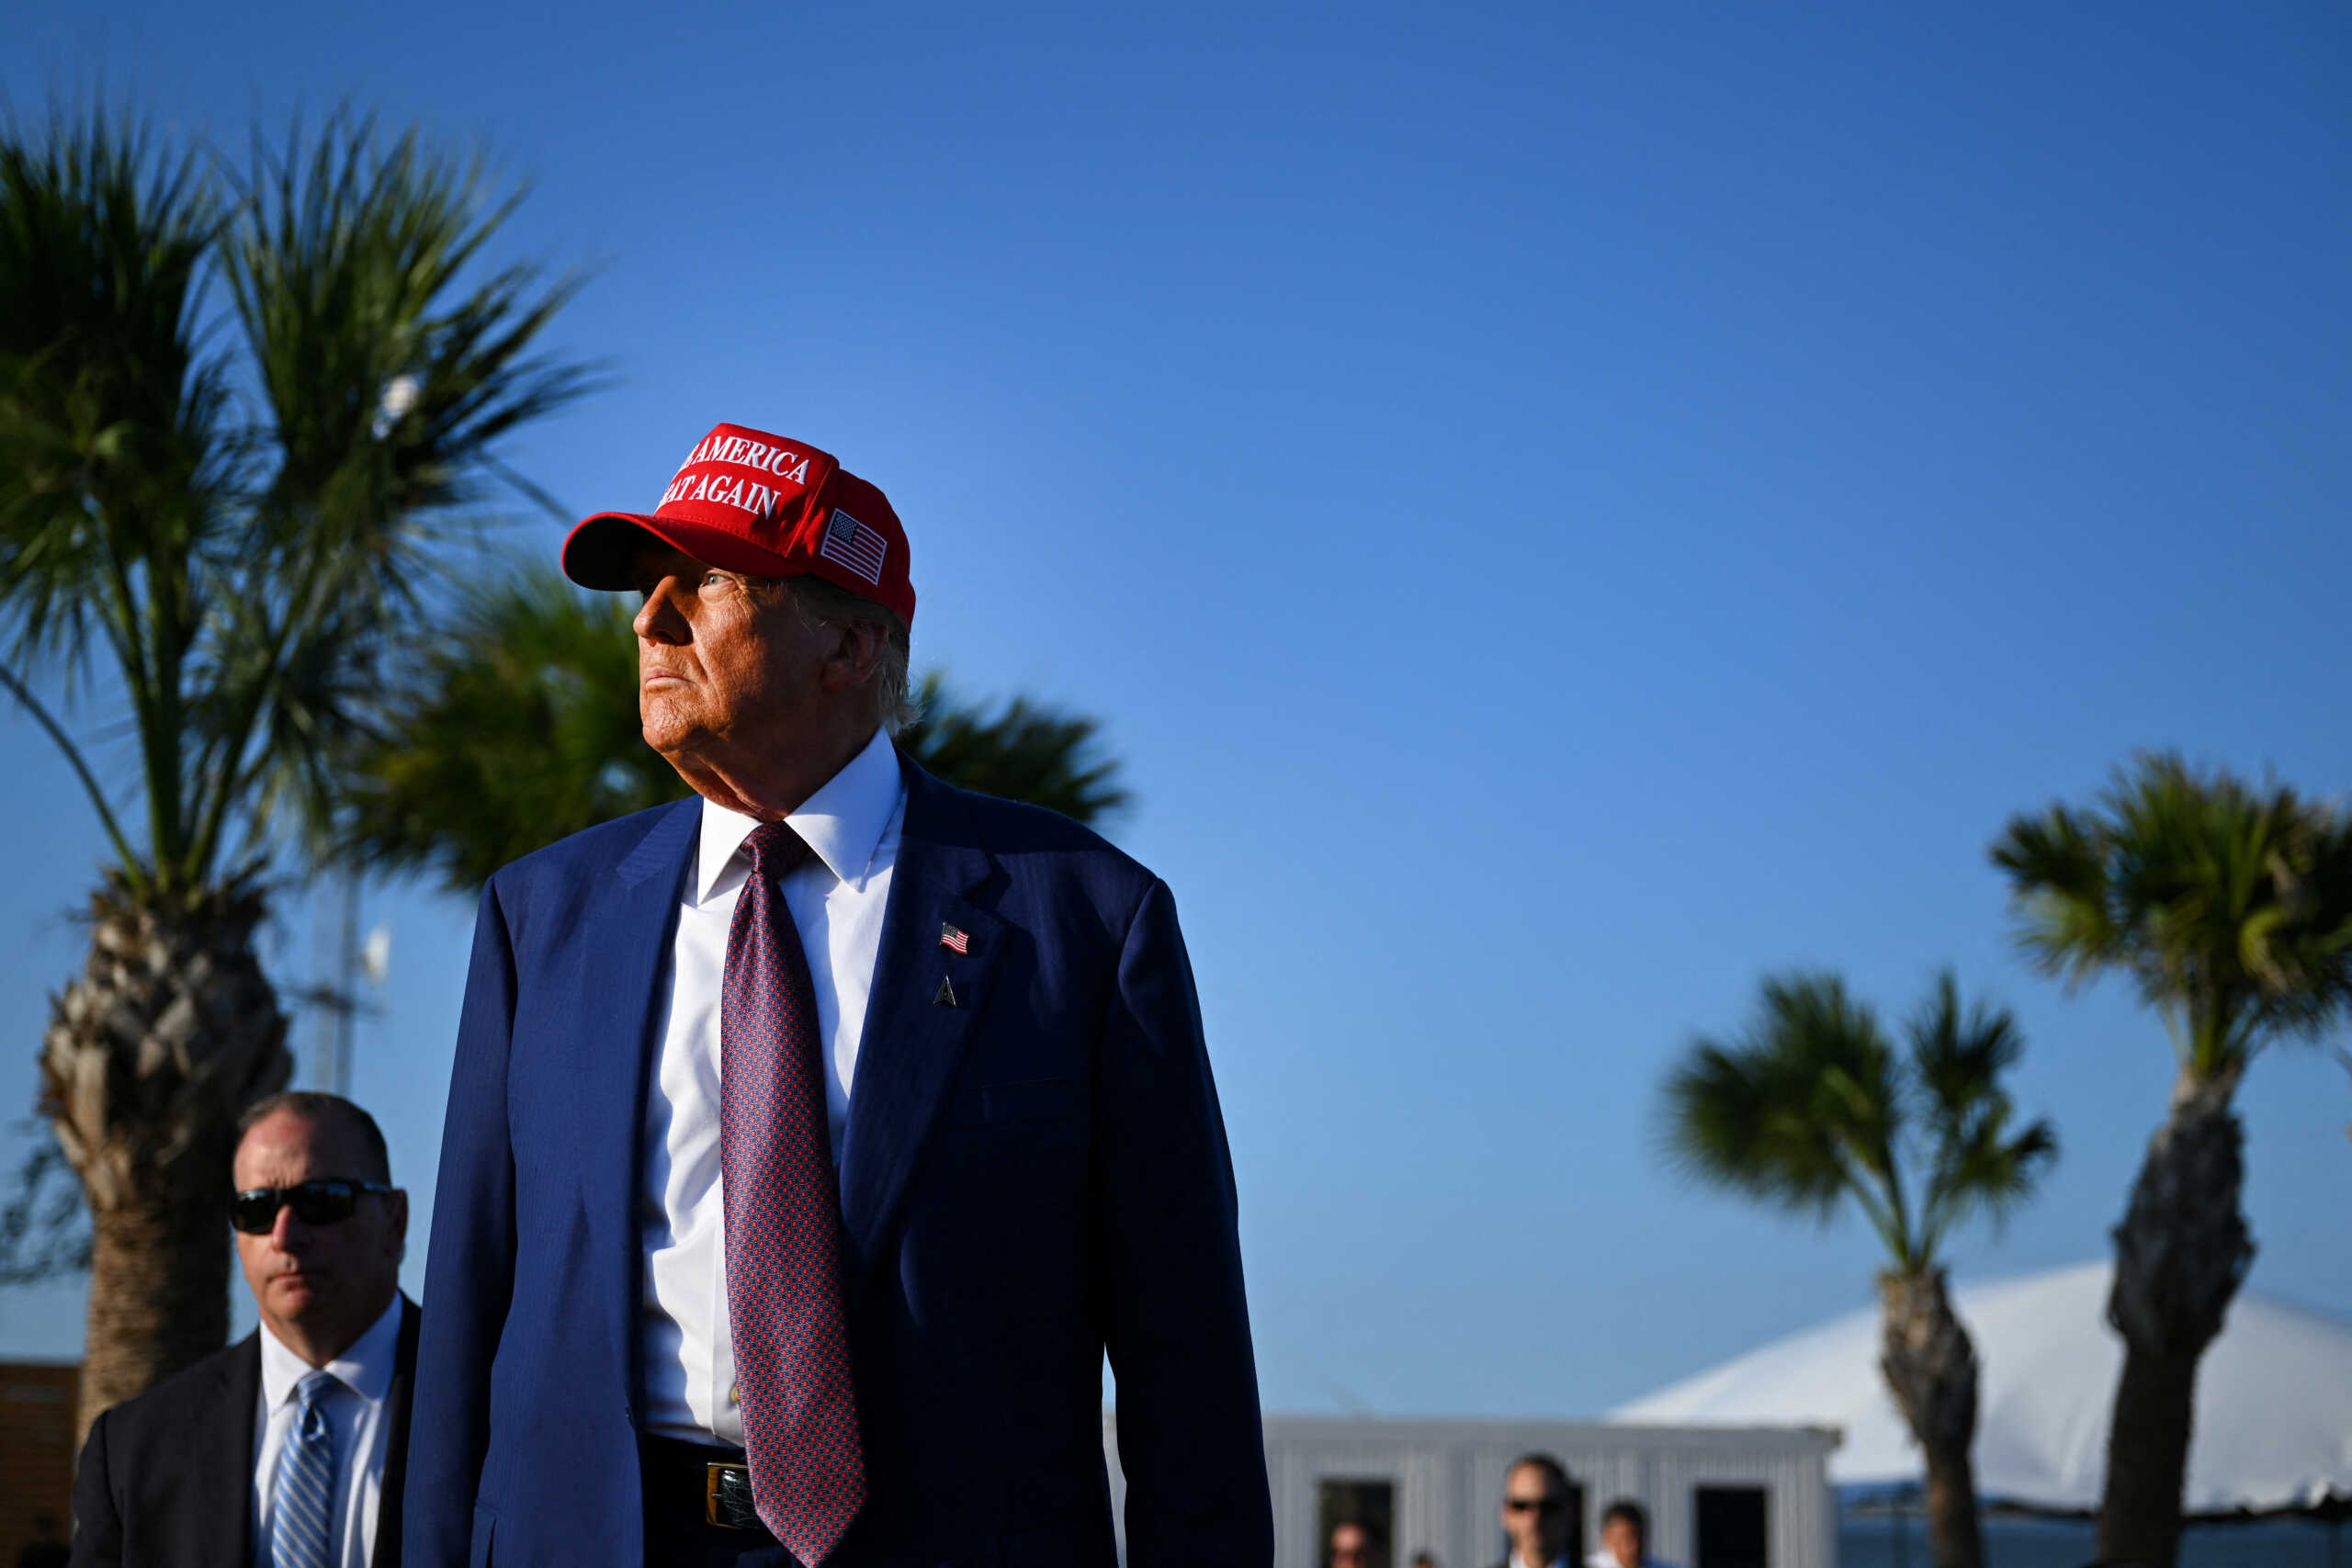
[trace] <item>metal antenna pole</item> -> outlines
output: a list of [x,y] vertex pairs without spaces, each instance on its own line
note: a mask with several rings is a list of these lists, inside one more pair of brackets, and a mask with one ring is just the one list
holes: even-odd
[[330,1092],[349,1099],[357,1008],[359,882],[356,872],[345,871],[340,877],[341,909],[337,985],[342,998],[334,1014],[334,1043]]
[[319,923],[320,953],[313,970],[319,977],[313,1001],[320,1010],[311,1077],[313,1087],[348,1099],[349,1095],[360,961],[357,930],[359,912],[359,886],[356,873],[338,872],[330,897],[334,902],[322,912]]

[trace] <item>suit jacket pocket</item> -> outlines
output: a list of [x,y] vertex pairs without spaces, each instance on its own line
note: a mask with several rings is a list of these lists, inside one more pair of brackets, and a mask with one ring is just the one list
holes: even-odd
[[1081,1103],[1079,1082],[1072,1078],[1050,1078],[978,1086],[960,1091],[950,1105],[950,1122],[964,1126],[1004,1124],[1023,1122],[1065,1119],[1078,1114]]

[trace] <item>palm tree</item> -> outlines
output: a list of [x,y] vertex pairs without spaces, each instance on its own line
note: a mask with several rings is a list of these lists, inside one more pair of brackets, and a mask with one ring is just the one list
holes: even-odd
[[2260,793],[2222,773],[2199,773],[2176,756],[2148,754],[2121,769],[2095,807],[2057,806],[2011,821],[1990,852],[2010,879],[2020,939],[2046,971],[2078,986],[2111,970],[2126,975],[2165,1022],[2177,1068],[2167,1116],[2153,1136],[2116,1237],[2116,1268],[2107,1314],[2127,1348],[2110,1426],[2098,1555],[2167,1568],[2176,1561],[2197,1366],[2249,1268],[2255,1247],[2241,1209],[2244,1132],[2231,1102],[2252,1058],[2274,1040],[2315,1038],[2352,1006],[2352,818],[2276,787]]
[[[175,155],[103,110],[51,119],[44,137],[0,136],[0,625],[2,684],[62,750],[86,792],[112,853],[89,903],[90,959],[57,998],[40,1057],[41,1104],[91,1211],[91,1281],[80,1422],[219,1347],[227,1333],[227,1174],[236,1112],[288,1077],[285,1017],[254,952],[272,848],[294,831],[316,838],[337,807],[336,757],[366,725],[374,693],[414,634],[450,543],[451,522],[482,501],[497,439],[581,389],[578,371],[529,359],[530,344],[571,290],[521,266],[459,282],[512,205],[483,204],[481,173],[428,153],[413,134],[382,146],[367,123],[338,116],[310,148],[257,149],[249,190],[222,190],[196,150]],[[65,721],[96,694],[122,703],[136,782],[113,791]],[[226,317],[206,312],[206,284],[226,283]],[[243,419],[232,385],[254,388]]]
[[1118,763],[1097,753],[1099,720],[1068,714],[1015,696],[995,712],[964,703],[935,671],[926,676],[921,686],[922,717],[899,736],[899,746],[933,774],[974,791],[1042,806],[1091,825],[1114,817],[1130,803],[1130,793],[1117,782]]
[[2011,1103],[1999,1080],[2024,1046],[2011,1015],[1979,1003],[1964,1009],[1950,972],[1907,1026],[1908,1056],[1898,1055],[1871,1009],[1853,999],[1836,975],[1801,974],[1763,981],[1758,1016],[1740,1038],[1727,1043],[1701,1037],[1666,1082],[1667,1144],[1671,1158],[1696,1178],[1826,1221],[1849,1201],[1861,1212],[1886,1248],[1890,1265],[1877,1276],[1883,1317],[1881,1372],[1925,1456],[1927,1515],[1933,1555],[1941,1568],[1978,1568],[1983,1560],[1971,1456],[1976,1416],[1977,1365],[1971,1339],[1951,1306],[1940,1248],[1956,1226],[1981,1212],[1998,1224],[2028,1196],[2058,1151],[2055,1132],[2045,1120],[2014,1129]]
[[[523,567],[475,591],[447,639],[426,654],[377,732],[359,747],[353,763],[348,853],[364,863],[395,871],[434,873],[451,892],[474,893],[500,865],[573,832],[633,811],[684,797],[687,790],[669,763],[642,742],[638,709],[633,608],[624,596],[583,593],[545,564]],[[1094,755],[1097,723],[1015,699],[995,714],[959,703],[935,672],[921,685],[924,716],[899,735],[899,744],[931,772],[964,786],[1049,807],[1082,821],[1099,821],[1125,803],[1114,761]]]
[[354,756],[348,853],[358,863],[396,873],[435,870],[452,892],[476,892],[496,868],[560,837],[685,794],[675,772],[640,740],[631,608],[621,596],[583,594],[550,569],[539,568],[502,574],[469,592],[464,609],[394,697],[384,724]]

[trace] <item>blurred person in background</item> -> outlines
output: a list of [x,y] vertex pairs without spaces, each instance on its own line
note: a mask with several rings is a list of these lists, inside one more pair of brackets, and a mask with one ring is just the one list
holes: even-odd
[[1561,1461],[1548,1454],[1529,1454],[1516,1461],[1508,1472],[1500,1517],[1511,1551],[1500,1568],[1574,1568],[1568,1556],[1573,1522],[1569,1515],[1574,1497],[1573,1483]]
[[406,1194],[391,1185],[386,1142],[372,1117],[353,1102],[324,1093],[287,1092],[261,1100],[243,1115],[232,1166],[232,1222],[239,1261],[260,1317],[254,1335],[99,1416],[79,1459],[74,1494],[75,1568],[398,1568],[402,1476],[420,1314],[397,1288],[408,1216]]
[[1601,1516],[1601,1546],[1587,1558],[1588,1568],[1672,1568],[1647,1552],[1647,1516],[1643,1505],[1631,1497],[1621,1497],[1608,1504]]
[[1330,1537],[1329,1554],[1329,1568],[1371,1568],[1372,1551],[1369,1532],[1360,1524],[1349,1520],[1335,1527]]

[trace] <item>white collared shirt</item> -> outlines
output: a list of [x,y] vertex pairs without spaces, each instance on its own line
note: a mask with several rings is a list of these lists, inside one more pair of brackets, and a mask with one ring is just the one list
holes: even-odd
[[322,1406],[334,1436],[337,1465],[327,1561],[337,1568],[367,1568],[374,1549],[388,1434],[387,1398],[396,1368],[403,1302],[396,1292],[391,1303],[355,1343],[322,1369],[315,1369],[276,1337],[265,1322],[260,1328],[261,1367],[251,1515],[254,1565],[266,1568],[272,1562],[275,1479],[278,1461],[297,1417],[296,1387],[314,1369],[334,1377]]
[[[739,851],[757,820],[703,801],[695,869],[679,914],[658,1063],[648,1093],[644,1125],[640,1224],[646,1292],[641,1331],[648,1431],[687,1440],[741,1445],[726,1282],[719,1126],[719,1011],[728,935],[749,862]],[[780,889],[807,955],[824,1065],[828,1118],[836,1173],[842,1168],[850,1099],[903,818],[905,789],[892,741],[878,729],[872,742],[786,819],[816,854],[784,880]]]

